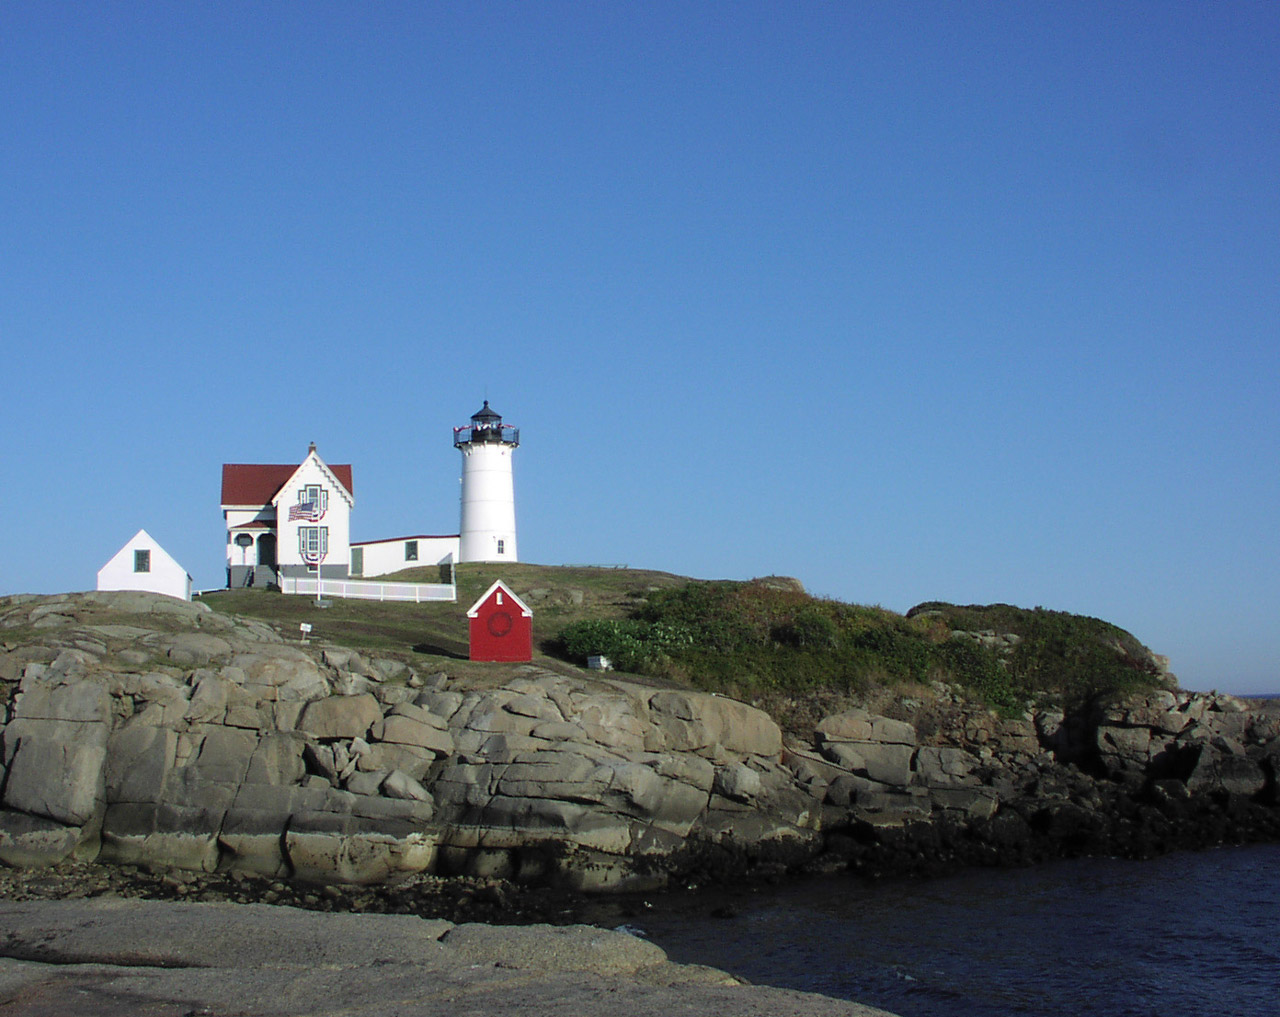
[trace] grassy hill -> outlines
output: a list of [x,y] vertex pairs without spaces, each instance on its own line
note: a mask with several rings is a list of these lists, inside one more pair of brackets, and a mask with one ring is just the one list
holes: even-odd
[[[624,618],[652,591],[685,585],[692,580],[667,573],[635,569],[476,563],[457,565],[458,602],[417,604],[328,598],[329,607],[317,609],[313,598],[255,590],[226,590],[206,594],[201,598],[217,611],[252,616],[270,622],[287,638],[299,638],[299,623],[311,622],[313,639],[394,656],[414,655],[420,668],[447,664],[456,671],[469,650],[466,610],[499,577],[532,607],[535,657],[547,665],[560,659],[547,653],[568,625],[585,619]],[[439,582],[439,570],[435,567],[408,569],[379,579],[410,582]]]
[[[748,582],[708,582],[647,570],[520,564],[466,564],[457,568],[458,604],[417,604],[337,600],[320,610],[310,598],[244,590],[207,594],[204,599],[216,609],[271,621],[287,638],[297,637],[299,622],[311,622],[314,638],[412,660],[419,670],[436,666],[481,680],[493,666],[468,663],[465,609],[500,577],[534,609],[535,656],[543,665],[559,668],[584,663],[588,653],[605,653],[625,672],[759,701],[827,694],[858,695],[883,687],[921,687],[936,679],[963,686],[998,708],[1016,712],[1026,700],[1047,697],[1072,701],[1155,686],[1163,680],[1153,656],[1130,634],[1101,620],[1058,612],[1001,605],[959,607],[940,603],[922,604],[904,616],[883,609],[809,597],[796,581],[774,577]],[[438,581],[435,568],[410,569],[389,578],[411,581]]]

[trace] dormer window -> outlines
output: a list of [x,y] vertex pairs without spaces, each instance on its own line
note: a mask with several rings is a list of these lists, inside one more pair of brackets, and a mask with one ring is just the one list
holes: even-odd
[[313,522],[317,522],[323,518],[327,511],[327,491],[319,485],[308,485],[299,489],[297,504],[290,507],[289,514],[289,521],[303,520]]
[[307,485],[299,494],[299,503],[312,505],[314,514],[323,515],[327,510],[327,492],[319,485]]

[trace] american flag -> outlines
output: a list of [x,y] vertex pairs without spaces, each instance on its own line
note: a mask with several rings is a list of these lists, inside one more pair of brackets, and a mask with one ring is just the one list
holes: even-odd
[[317,507],[315,502],[306,502],[290,506],[288,520],[293,521],[304,519],[310,521],[315,521]]

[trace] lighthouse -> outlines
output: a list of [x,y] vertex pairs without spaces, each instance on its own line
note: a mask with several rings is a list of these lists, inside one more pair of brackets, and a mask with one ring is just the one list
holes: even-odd
[[462,453],[460,545],[458,559],[462,562],[479,562],[518,561],[516,539],[512,454],[519,444],[519,430],[503,423],[500,415],[490,408],[486,399],[482,408],[471,417],[470,424],[454,428],[454,444]]

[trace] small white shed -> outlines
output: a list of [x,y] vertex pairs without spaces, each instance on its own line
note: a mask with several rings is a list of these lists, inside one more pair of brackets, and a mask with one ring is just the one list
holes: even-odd
[[192,580],[183,568],[144,530],[140,530],[97,572],[97,590],[102,591],[130,590],[158,593],[189,601],[192,595]]

